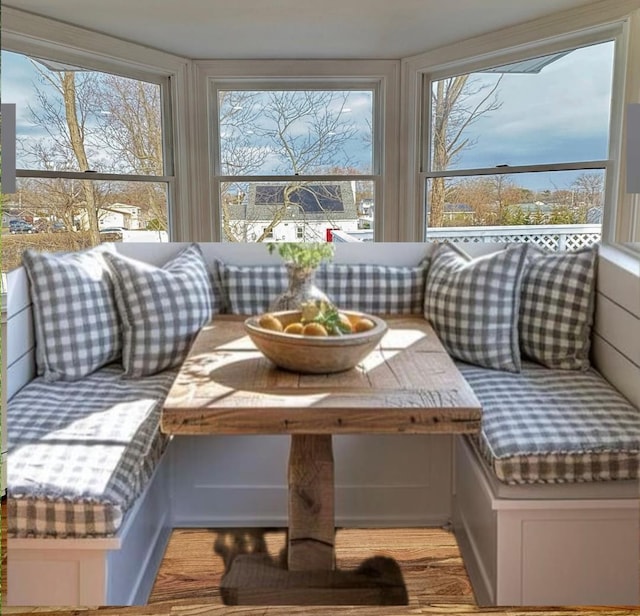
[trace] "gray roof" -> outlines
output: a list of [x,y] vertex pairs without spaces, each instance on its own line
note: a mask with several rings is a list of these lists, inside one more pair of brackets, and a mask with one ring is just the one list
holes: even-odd
[[[357,219],[357,210],[351,182],[344,181],[340,182],[317,184],[301,183],[290,192],[288,212],[283,219],[291,221],[300,220],[336,220]],[[231,218],[236,220],[265,221],[271,221],[275,213],[284,205],[284,192],[286,185],[279,182],[268,183],[250,184],[246,204],[234,204],[229,207]]]

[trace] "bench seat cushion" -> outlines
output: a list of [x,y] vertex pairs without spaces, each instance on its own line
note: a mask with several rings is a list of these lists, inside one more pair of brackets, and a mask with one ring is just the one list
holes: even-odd
[[125,513],[144,489],[163,453],[167,440],[159,431],[160,408],[177,373],[173,370],[138,379],[122,379],[123,367],[112,364],[75,382],[60,381],[49,383],[39,376],[12,398],[8,405],[8,533],[14,537],[93,537],[114,535],[121,524]]
[[579,372],[549,369],[533,362],[524,362],[520,375],[492,370],[457,362],[458,366],[483,406],[483,429],[476,445],[500,481],[512,484],[581,482],[609,480],[637,479],[640,459],[640,412],[595,371]]

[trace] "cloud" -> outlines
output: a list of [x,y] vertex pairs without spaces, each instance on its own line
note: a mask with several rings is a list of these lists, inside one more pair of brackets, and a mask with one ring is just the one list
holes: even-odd
[[[538,74],[504,74],[498,90],[499,109],[482,116],[466,130],[465,136],[476,142],[475,147],[464,151],[455,164],[456,168],[493,166],[497,164],[529,164],[601,159],[607,158],[613,55],[613,42],[608,42],[577,50],[550,64]],[[495,83],[496,75],[478,74],[474,77],[479,83]]]

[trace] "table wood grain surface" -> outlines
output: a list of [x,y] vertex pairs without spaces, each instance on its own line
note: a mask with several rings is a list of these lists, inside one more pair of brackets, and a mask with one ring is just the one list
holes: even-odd
[[218,317],[201,331],[180,371],[165,403],[162,415],[162,431],[171,434],[332,434],[377,433],[475,433],[480,429],[481,405],[441,344],[429,323],[421,317],[387,317],[388,331],[376,349],[353,369],[340,373],[324,375],[304,375],[277,368],[257,350],[245,332],[242,317]]

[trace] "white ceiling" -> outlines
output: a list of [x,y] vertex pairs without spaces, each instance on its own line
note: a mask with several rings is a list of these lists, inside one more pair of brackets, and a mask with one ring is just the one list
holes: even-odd
[[226,59],[315,58],[401,58],[566,9],[591,3],[595,0],[220,0],[10,0],[3,5],[11,6],[190,58]]

